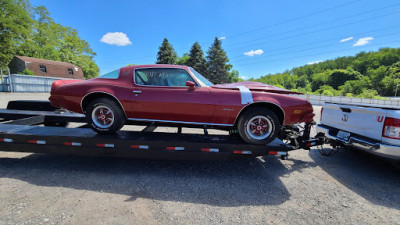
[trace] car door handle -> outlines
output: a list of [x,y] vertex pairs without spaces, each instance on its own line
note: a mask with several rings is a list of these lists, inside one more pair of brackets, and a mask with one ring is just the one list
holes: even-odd
[[139,94],[143,92],[139,90],[135,90],[131,92],[134,92],[132,93]]

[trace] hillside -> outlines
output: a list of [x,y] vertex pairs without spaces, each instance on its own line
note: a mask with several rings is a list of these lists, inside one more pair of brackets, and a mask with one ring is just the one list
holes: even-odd
[[265,75],[257,79],[249,79],[251,80],[295,90],[304,93],[310,93],[327,95],[354,96],[372,98],[378,95],[383,96],[394,96],[398,78],[400,75],[400,48],[382,48],[375,52],[361,52],[354,56],[344,57],[340,57],[333,60],[328,60],[315,64],[298,67],[281,73]]

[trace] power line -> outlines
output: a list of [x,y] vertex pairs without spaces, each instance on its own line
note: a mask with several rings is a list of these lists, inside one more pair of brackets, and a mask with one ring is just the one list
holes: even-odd
[[[287,47],[268,50],[269,54],[271,52],[282,50],[290,49],[312,44],[318,43],[318,44],[331,41],[334,40],[338,40],[344,38],[343,34],[342,36],[338,36],[333,38],[331,38],[324,40],[316,42],[314,41],[305,43],[298,45],[294,45]],[[364,32],[356,33],[347,35],[346,37],[353,36],[362,35],[374,32],[391,29],[396,28],[400,28],[400,26],[392,26],[390,27],[382,28]],[[248,57],[244,55],[238,55],[240,56],[232,57],[230,58],[233,59]],[[259,58],[258,56],[257,58]]]
[[[321,30],[317,30],[312,32],[307,32],[295,35],[273,40],[259,43],[248,46],[230,49],[226,49],[229,50],[235,50],[250,47],[256,45],[267,43],[270,43],[275,41],[279,41],[305,35],[310,34],[318,33],[324,31],[329,30],[333,28],[336,28],[344,26],[350,25],[367,21],[378,18],[385,17],[391,15],[400,13],[400,11],[397,11],[390,13],[374,17],[370,17],[366,19],[356,21],[344,24],[334,26],[326,28]],[[148,58],[153,57],[155,56],[147,56],[143,57],[135,57],[140,59],[144,58]],[[244,60],[239,60],[242,61],[249,60],[251,59],[246,59]],[[284,32],[287,33],[289,32]],[[278,35],[273,35],[276,36]]]
[[[378,16],[375,16],[360,20],[347,23],[339,25],[337,25],[322,29],[313,31],[311,32],[306,32],[281,38],[249,45],[235,48],[228,49],[226,49],[231,51],[234,50],[252,47],[253,46],[267,43],[271,43],[277,41],[294,38],[300,36],[308,35],[309,34],[313,34],[336,28],[350,25],[360,23],[371,20],[388,16],[400,13],[400,11],[396,11]],[[125,61],[129,61],[137,59],[153,58],[155,56],[153,55],[149,56],[142,56],[128,59],[108,60],[108,62]],[[374,10],[358,14],[350,17],[350,18],[353,17],[358,16],[362,14],[366,14],[370,13],[374,11],[385,9],[394,6],[400,5],[400,4],[396,4],[394,5],[388,6]],[[289,31],[279,34],[274,34],[270,36],[278,36],[282,34],[289,33],[291,33],[295,31],[307,29],[308,28],[299,28],[301,29],[297,29]],[[320,24],[315,25],[313,26],[318,26],[329,23],[333,22],[335,21],[330,21]],[[244,43],[251,42],[251,41],[244,41],[246,42],[239,43],[239,45]],[[260,38],[252,40],[252,41],[257,40],[263,39],[265,38]],[[184,49],[182,48],[181,48],[177,50]]]
[[[338,19],[341,20],[347,19],[351,18],[358,17],[361,15],[365,15],[374,12],[389,8],[392,8],[400,5],[400,4],[396,4],[388,6],[372,10],[365,12],[360,13],[347,17]],[[300,28],[284,32],[284,33],[273,34],[268,36],[269,37],[277,36],[285,34],[290,33],[297,31],[301,31],[308,28],[301,27],[303,28]],[[333,20],[318,24],[312,26],[319,26],[328,24],[339,21],[336,19],[334,20]],[[250,40],[239,43],[240,44],[239,45],[244,43],[253,42],[258,40],[262,40],[265,38],[259,38],[251,40]],[[238,45],[238,44],[231,44],[226,46],[224,47],[226,47]]]
[[[311,48],[301,49],[301,50],[285,52],[277,54],[267,55],[256,58],[258,59],[267,57],[283,55],[299,52],[302,52],[312,50],[319,49],[327,47],[334,47],[330,44],[328,45],[327,45]],[[386,34],[374,37],[374,38],[378,38],[387,36],[391,36],[395,35],[400,34],[400,32],[396,32],[394,33]],[[236,62],[240,62],[245,61],[252,60],[252,58],[248,58],[246,59],[235,61]]]
[[[324,52],[311,55],[305,55],[293,57],[283,59],[286,60],[300,58],[308,57],[311,56],[315,56],[330,53],[342,52],[343,51],[354,49],[355,48],[348,48],[344,49],[338,50]],[[239,65],[236,66],[244,66],[256,64],[269,62],[282,61],[282,59],[274,59],[276,60],[271,60],[256,62]],[[387,42],[383,44],[388,44],[399,43],[400,45],[400,41],[396,41],[392,42]],[[380,44],[372,45],[367,46],[370,47],[374,47],[382,45],[383,43]]]
[[270,25],[258,28],[240,33],[233,35],[227,37],[231,38],[236,37],[241,35],[254,32],[268,28],[273,27],[287,23],[302,19],[308,17],[316,15],[342,7],[348,5],[353,4],[362,0],[354,0],[356,1],[352,1],[345,3],[329,8],[318,11],[312,13],[297,17],[284,21],[280,22]]
[[270,40],[271,41],[262,42],[255,44],[250,45],[242,47],[227,49],[230,50],[234,50],[251,47],[255,45],[270,43],[287,39],[295,38],[301,36],[318,33],[336,28],[346,26],[355,24],[360,23],[371,20],[388,16],[400,13],[400,11],[396,11],[394,12],[388,13],[383,15],[371,17],[364,19],[347,23],[333,26],[322,29],[309,32],[306,32],[294,35],[288,36],[282,38]]
[[[353,4],[357,2],[359,2],[362,0],[355,0],[353,1],[348,2],[332,7],[328,8],[318,11],[312,13],[297,17],[287,20],[283,21],[270,25],[262,27],[247,31],[228,36],[230,38],[236,37],[241,35],[254,32],[260,30],[280,25],[298,20],[308,17],[320,14],[326,12],[331,11],[335,9],[340,8],[344,6]],[[147,56],[131,58],[134,59],[138,59],[154,57],[153,54],[152,56]],[[179,48],[181,49],[176,49],[178,50],[182,50],[187,48]],[[204,44],[207,42],[203,42],[200,44]],[[130,59],[125,59],[128,60],[132,60]],[[207,44],[209,43],[208,41]]]

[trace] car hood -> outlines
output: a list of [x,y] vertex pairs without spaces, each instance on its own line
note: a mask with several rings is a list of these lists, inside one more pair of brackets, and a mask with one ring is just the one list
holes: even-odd
[[302,93],[290,91],[290,90],[280,88],[270,85],[258,82],[245,81],[241,82],[240,82],[228,84],[222,84],[210,86],[213,88],[226,89],[233,89],[231,90],[239,89],[240,86],[243,86],[247,88],[252,91],[259,91],[276,93],[287,94],[302,94]]

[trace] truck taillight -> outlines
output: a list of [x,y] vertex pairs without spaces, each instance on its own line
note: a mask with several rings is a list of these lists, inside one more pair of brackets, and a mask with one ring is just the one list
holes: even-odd
[[323,111],[324,108],[322,106],[320,113],[320,121],[322,121],[322,117]]
[[400,119],[393,118],[389,117],[386,117],[384,125],[382,134],[384,138],[385,137],[395,139],[400,139]]

